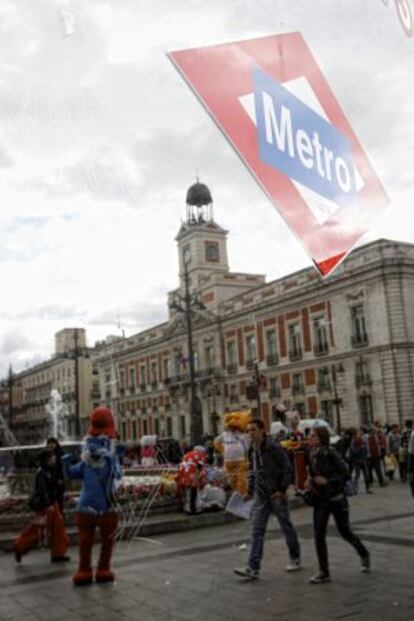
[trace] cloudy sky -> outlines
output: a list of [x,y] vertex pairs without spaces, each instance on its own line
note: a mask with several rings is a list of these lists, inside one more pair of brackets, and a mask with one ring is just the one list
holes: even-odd
[[[300,30],[391,198],[391,206],[360,243],[384,237],[414,242],[411,212],[414,192],[414,113],[414,39],[405,35],[393,1],[369,0],[131,0],[2,0],[0,7],[0,277],[0,378],[10,363],[19,370],[52,354],[54,333],[65,326],[87,327],[89,344],[111,333],[119,333],[118,316],[127,335],[166,319],[166,293],[178,284],[175,236],[185,211],[185,195],[198,170],[201,180],[209,185],[214,199],[216,220],[230,231],[228,243],[231,270],[266,274],[269,280],[311,264],[300,245],[167,58],[166,51]],[[414,14],[414,1],[406,1]]]

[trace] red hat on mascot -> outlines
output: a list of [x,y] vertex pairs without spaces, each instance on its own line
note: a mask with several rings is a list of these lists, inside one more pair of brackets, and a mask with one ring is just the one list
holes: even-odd
[[90,426],[87,433],[92,436],[104,435],[114,440],[117,436],[115,424],[112,412],[108,407],[98,407],[90,414]]

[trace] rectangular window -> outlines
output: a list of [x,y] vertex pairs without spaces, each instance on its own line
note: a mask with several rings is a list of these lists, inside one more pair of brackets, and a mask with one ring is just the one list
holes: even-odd
[[246,345],[246,366],[248,367],[252,367],[257,357],[256,348],[256,340],[255,335],[252,334],[247,336],[245,341]]
[[158,416],[154,418],[154,431],[155,435],[159,436],[160,434],[160,425]]
[[298,403],[295,403],[294,408],[296,410],[297,410],[301,418],[305,418],[306,417],[305,404],[302,402]]
[[125,442],[127,439],[127,430],[126,423],[124,420],[121,424],[122,434],[122,438]]
[[372,400],[371,395],[361,395],[359,398],[359,405],[361,421],[362,425],[368,425],[372,424],[373,420],[373,413]]
[[137,425],[136,420],[133,420],[132,423],[132,440],[137,440]]
[[180,426],[181,436],[182,438],[185,437],[186,433],[186,420],[184,415],[183,415],[181,416],[180,417]]
[[233,341],[228,341],[226,345],[227,363],[227,369],[228,373],[236,373],[237,369],[236,347],[236,343],[232,340]]
[[148,422],[146,418],[144,419],[142,419],[142,425],[143,435],[148,435]]
[[300,326],[299,323],[289,324],[288,330],[289,336],[289,344],[290,350],[289,352],[291,360],[296,360],[302,357],[301,340]]
[[266,333],[266,344],[267,354],[269,355],[276,354],[277,352],[277,339],[276,332],[273,328],[272,330],[268,330]]
[[125,389],[125,373],[123,369],[121,370],[120,371],[120,389],[123,390]]
[[170,358],[164,358],[163,361],[163,372],[164,380],[171,377],[171,363]]
[[206,369],[213,369],[214,365],[214,351],[212,346],[210,345],[206,345],[204,354],[205,360],[205,365]]
[[281,393],[280,389],[279,378],[277,377],[271,377],[269,380],[269,398],[271,398],[280,397]]
[[304,391],[302,374],[300,373],[295,373],[293,374],[292,375],[292,394],[302,394]]
[[328,344],[326,328],[326,322],[325,317],[314,318],[313,324],[314,334],[314,351],[316,355],[321,354],[328,353]]
[[154,360],[151,364],[151,383],[153,388],[155,388],[156,387],[158,383],[157,372],[157,362],[155,361]]
[[371,377],[369,371],[368,362],[361,357],[355,364],[355,383],[357,387],[364,386],[369,386],[372,384]]
[[366,324],[364,310],[364,306],[361,304],[351,308],[352,337],[351,338],[353,346],[359,346],[368,344],[368,337],[366,329]]
[[274,329],[266,331],[266,346],[267,358],[266,358],[268,366],[271,366],[278,363],[278,353],[277,338],[276,331]]
[[152,382],[157,381],[157,362],[155,361],[154,360],[151,364],[151,380]]
[[166,420],[166,429],[167,437],[172,437],[173,435],[172,425],[172,421],[171,417],[167,417]]
[[330,400],[321,400],[320,404],[322,417],[330,424],[333,424],[333,410],[332,401]]
[[328,368],[324,367],[325,368],[319,368],[318,371],[318,378],[317,387],[319,392],[326,391],[330,391],[331,387]]

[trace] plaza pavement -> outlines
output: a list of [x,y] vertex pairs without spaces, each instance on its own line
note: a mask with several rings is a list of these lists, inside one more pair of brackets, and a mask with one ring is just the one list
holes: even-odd
[[71,548],[72,561],[63,567],[49,564],[47,551],[37,550],[24,558],[21,565],[16,565],[12,554],[0,554],[0,621],[74,620],[81,619],[155,621],[266,621],[270,620],[319,621],[333,620],[368,621],[414,621],[413,571],[414,567],[414,500],[410,495],[408,486],[396,482],[384,489],[375,488],[372,496],[362,494],[351,500],[352,523],[371,551],[373,569],[370,574],[360,574],[358,559],[353,549],[338,537],[332,524],[328,542],[331,561],[332,584],[310,585],[307,581],[317,568],[311,525],[311,509],[304,507],[293,510],[293,520],[297,526],[303,553],[303,568],[299,573],[286,574],[287,551],[275,520],[271,522],[265,547],[265,554],[260,581],[247,582],[234,576],[232,570],[234,566],[243,566],[247,559],[250,525],[243,522],[159,536],[153,539],[124,542],[117,546],[114,562],[117,578],[115,585],[98,585],[76,588],[71,585],[71,575],[76,567],[77,549]]

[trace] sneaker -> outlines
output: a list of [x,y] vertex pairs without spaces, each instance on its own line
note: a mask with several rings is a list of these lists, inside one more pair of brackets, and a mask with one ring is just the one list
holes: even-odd
[[22,558],[22,554],[20,550],[17,548],[15,548],[14,552],[16,563],[20,563]]
[[251,580],[258,579],[259,577],[259,571],[257,570],[252,569],[252,568],[248,566],[244,568],[236,568],[234,569],[234,573],[239,576],[247,578]]
[[370,556],[370,554],[367,554],[367,556],[361,559],[361,564],[360,571],[363,573],[369,573],[371,569]]
[[312,584],[320,584],[324,583],[332,581],[331,580],[329,573],[323,572],[322,571],[310,578],[309,582]]
[[70,557],[68,556],[63,555],[61,556],[52,557],[51,560],[52,563],[57,563],[66,562],[70,561]]
[[286,568],[286,571],[289,572],[293,572],[297,571],[301,569],[301,559],[299,558],[295,559],[291,559],[288,564]]

